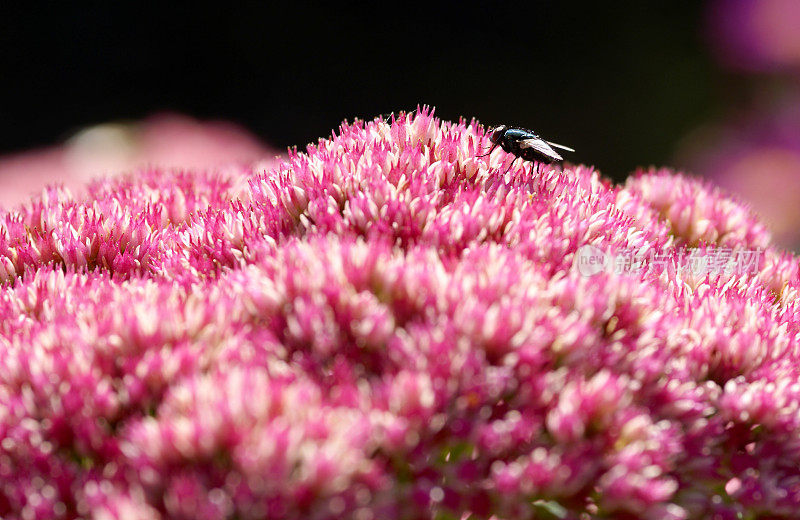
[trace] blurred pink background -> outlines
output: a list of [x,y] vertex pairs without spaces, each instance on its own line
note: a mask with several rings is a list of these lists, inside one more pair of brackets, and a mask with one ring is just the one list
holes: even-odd
[[193,169],[215,169],[231,163],[250,163],[262,159],[271,160],[277,153],[245,130],[231,123],[215,121],[199,121],[183,115],[167,113],[152,116],[140,122],[99,124],[80,131],[60,145],[0,157],[0,208],[8,208],[25,201],[49,184],[60,183],[72,190],[79,190],[87,181],[102,175],[132,171],[147,166]]
[[678,147],[676,157],[678,164],[688,164],[692,171],[706,176],[751,204],[772,230],[775,242],[787,248],[800,250],[800,2],[793,0],[713,0],[708,3],[705,32],[710,52],[721,68],[728,72],[744,94],[727,108],[726,112],[709,121],[686,137]]

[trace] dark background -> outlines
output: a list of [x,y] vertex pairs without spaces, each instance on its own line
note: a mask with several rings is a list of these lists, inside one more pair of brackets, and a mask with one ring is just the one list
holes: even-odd
[[139,4],[52,5],[44,9],[0,7],[0,154],[32,148],[62,140],[80,127],[112,120],[137,119],[164,109],[240,123],[276,147],[302,146],[330,133],[343,120],[430,104],[442,118],[475,117],[488,124],[515,124],[532,128],[547,139],[576,147],[572,160],[596,165],[607,175],[620,179],[638,165],[669,164],[679,139],[730,101],[729,83],[714,66],[704,40],[702,2],[693,1],[656,2],[520,2],[480,7],[397,4],[392,10],[330,2],[313,6],[280,5],[146,6]]

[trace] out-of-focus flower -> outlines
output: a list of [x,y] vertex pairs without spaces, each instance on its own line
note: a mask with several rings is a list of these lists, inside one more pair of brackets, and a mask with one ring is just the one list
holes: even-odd
[[797,250],[800,246],[800,153],[800,97],[796,76],[800,69],[800,3],[790,0],[713,0],[708,3],[706,29],[715,58],[725,67],[752,73],[748,79],[752,98],[736,104],[735,110],[697,129],[685,139],[679,154],[679,161],[750,203],[774,233],[776,244]]
[[708,7],[708,23],[711,42],[719,61],[732,68],[741,70],[800,73],[800,4],[794,0],[711,0]]
[[242,129],[225,122],[200,122],[185,116],[162,113],[138,123],[113,123],[97,125],[80,131],[61,146],[0,157],[0,207],[8,207],[26,200],[49,183],[59,182],[71,189],[78,189],[89,180],[107,174],[133,170],[144,167],[203,169],[220,167],[229,163],[246,163],[262,159],[269,159],[275,154]]
[[[446,123],[421,108],[416,115],[343,125],[338,133],[272,167],[198,172],[151,169],[95,182],[79,195],[52,188],[13,211],[0,212],[0,516],[4,518],[357,518],[707,518],[795,518],[800,504],[800,433],[798,259],[772,247],[766,229],[745,206],[709,185],[666,170],[639,171],[625,186],[613,186],[590,167],[520,164],[504,174],[513,157],[500,151],[478,159],[488,139],[477,122]],[[631,248],[648,252],[683,246],[763,251],[763,260],[753,271],[685,276],[675,271],[583,277],[573,266],[577,250],[587,244],[604,251]]]
[[683,162],[690,164],[693,171],[704,174],[716,184],[746,200],[763,219],[773,233],[776,243],[788,248],[797,249],[800,245],[800,142],[800,97],[787,95],[778,105],[769,110],[760,111],[759,116],[740,117],[715,125],[708,125],[702,130],[697,132],[687,141],[681,153]]

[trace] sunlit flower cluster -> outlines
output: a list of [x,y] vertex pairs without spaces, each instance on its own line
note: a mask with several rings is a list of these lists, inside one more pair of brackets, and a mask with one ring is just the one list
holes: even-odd
[[[409,116],[342,125],[338,133],[268,169],[253,167],[208,174],[152,169],[95,182],[80,196],[54,187],[23,206],[0,214],[0,517],[8,519],[411,519],[637,518],[662,519],[795,518],[800,507],[800,303],[796,257],[771,248],[768,232],[743,205],[704,183],[663,170],[641,171],[624,186],[613,186],[590,167],[515,163],[501,149],[486,157],[487,131],[474,121],[442,122],[425,108]],[[577,250],[588,244],[605,251],[683,247],[765,249],[755,272],[690,274],[671,271],[582,276],[573,266]]]

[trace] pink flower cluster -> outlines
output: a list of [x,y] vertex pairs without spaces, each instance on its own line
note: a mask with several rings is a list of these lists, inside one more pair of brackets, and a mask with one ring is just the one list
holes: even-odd
[[[709,185],[663,170],[641,171],[624,186],[613,186],[590,167],[519,164],[504,174],[513,157],[500,151],[478,159],[489,139],[476,121],[442,122],[424,109],[389,121],[356,122],[272,168],[207,173],[149,170],[96,182],[80,197],[54,187],[20,208],[0,213],[0,517],[8,519],[412,519],[634,518],[657,519],[796,518],[800,505],[800,308],[797,258],[771,247],[768,233],[746,208]],[[764,250],[758,271],[749,273],[582,275],[572,266],[577,249],[587,244],[605,250],[692,247]]]

